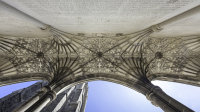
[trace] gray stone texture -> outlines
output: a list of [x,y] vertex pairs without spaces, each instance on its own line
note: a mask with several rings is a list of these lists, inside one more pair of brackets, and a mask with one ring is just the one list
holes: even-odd
[[11,112],[16,108],[23,104],[36,94],[40,89],[42,87],[47,84],[44,82],[38,82],[34,84],[26,88],[25,88],[15,91],[8,95],[0,99],[0,112]]
[[[8,95],[0,99],[0,112],[11,112],[15,109],[19,107],[35,95],[41,88],[47,84],[46,82],[38,82],[26,88],[24,88],[20,90],[15,91]],[[81,107],[79,112],[84,112],[85,107],[85,103],[87,99],[87,97],[88,85],[86,84],[83,89],[79,89],[76,87],[80,85],[78,85],[76,86],[68,96],[70,97],[66,97],[66,100],[59,111],[60,112],[77,112],[76,109],[77,111],[78,106],[77,102],[81,94],[83,96],[81,102],[84,102],[79,106]],[[68,89],[57,95],[57,96],[55,100],[53,101],[48,105],[44,108],[43,109],[41,112],[53,112],[53,111],[63,97],[68,94],[68,93],[70,89]],[[85,93],[82,93],[82,91],[85,91]],[[79,84],[81,85],[83,84]]]

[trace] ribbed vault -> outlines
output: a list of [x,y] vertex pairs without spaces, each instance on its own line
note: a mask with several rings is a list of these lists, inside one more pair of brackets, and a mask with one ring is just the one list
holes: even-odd
[[[83,33],[68,33],[62,30],[58,29],[51,25],[44,24],[44,23],[28,16],[26,17],[42,25],[40,26],[40,32],[45,32],[45,35],[42,39],[41,37],[29,38],[25,36],[21,36],[21,37],[2,34],[0,36],[0,86],[15,83],[34,80],[45,80],[49,82],[48,86],[43,89],[45,90],[39,94],[40,98],[39,103],[45,103],[42,101],[46,98],[50,98],[53,100],[56,95],[57,94],[64,89],[79,83],[94,80],[105,80],[110,81],[124,85],[136,90],[141,93],[147,96],[148,99],[155,105],[161,107],[164,111],[175,112],[193,112],[191,110],[164,93],[159,87],[155,86],[150,82],[153,80],[160,80],[171,81],[200,86],[200,59],[199,55],[200,47],[200,39],[199,35],[187,35],[171,37],[161,36],[153,36],[151,35],[162,31],[165,25],[179,19],[176,18],[190,16],[191,13],[197,13],[199,9],[199,5],[176,16],[133,33],[123,34],[124,33],[110,34],[106,33],[89,36]],[[27,111],[33,111],[36,107],[35,105],[31,106]],[[9,5],[1,1],[3,5]],[[21,14],[17,9],[15,10]]]

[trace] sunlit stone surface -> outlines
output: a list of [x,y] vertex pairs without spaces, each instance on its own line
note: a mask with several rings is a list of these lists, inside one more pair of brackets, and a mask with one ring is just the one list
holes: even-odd
[[154,105],[160,107],[163,111],[170,112],[192,112],[194,111],[177,101],[168,95],[158,86],[151,83],[154,80],[162,80],[182,83],[196,86],[200,86],[200,79],[199,75],[200,67],[200,60],[199,56],[200,46],[199,34],[200,30],[199,18],[200,0],[105,0],[84,0],[80,1],[64,0],[28,0],[2,0],[0,4],[0,38],[0,86],[27,81],[38,80],[48,81],[48,85],[42,88],[40,92],[29,101],[19,108],[18,111],[25,111],[29,112],[36,111],[40,111],[50,103],[55,100],[58,94],[78,84],[96,80],[103,80],[117,83],[131,88],[142,94]]

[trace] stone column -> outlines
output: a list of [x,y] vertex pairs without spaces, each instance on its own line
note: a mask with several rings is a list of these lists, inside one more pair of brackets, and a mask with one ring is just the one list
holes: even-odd
[[194,112],[194,111],[184,105],[171,97],[168,95],[163,91],[162,90],[160,87],[156,86],[155,87],[152,83],[151,86],[151,88],[149,92],[146,95],[147,99],[150,100],[153,105],[160,107],[163,111],[168,112]]
[[29,108],[24,112],[40,112],[49,102],[53,101],[56,97],[56,93],[52,90],[49,91],[44,95],[36,102]]
[[21,107],[13,111],[16,112],[23,112],[33,105],[35,103],[45,94],[46,94],[49,88],[45,87],[43,87],[38,93],[24,104],[21,106],[19,106]]

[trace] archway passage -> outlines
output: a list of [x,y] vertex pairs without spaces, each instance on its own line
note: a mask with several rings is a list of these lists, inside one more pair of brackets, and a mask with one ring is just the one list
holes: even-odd
[[[145,25],[139,30],[137,32],[124,34],[118,33],[113,35],[106,33],[99,36],[98,34],[89,36],[86,34],[81,33],[75,34],[71,33],[67,33],[58,25],[53,24],[49,20],[46,24],[44,21],[43,15],[39,16],[35,13],[25,14],[31,10],[27,9],[30,5],[25,3],[27,7],[21,8],[22,4],[15,3],[7,1],[0,1],[1,9],[10,14],[2,14],[6,15],[10,15],[12,19],[14,13],[20,22],[25,18],[24,22],[30,21],[30,24],[28,24],[23,27],[24,31],[20,33],[12,32],[12,36],[4,35],[9,33],[8,30],[2,30],[2,34],[0,37],[0,61],[0,86],[4,85],[26,81],[37,80],[44,80],[49,82],[48,86],[44,87],[37,102],[30,106],[30,102],[28,102],[29,106],[27,111],[41,110],[50,101],[55,99],[56,95],[66,88],[73,86],[78,83],[85,82],[92,80],[106,80],[125,85],[136,90],[144,95],[155,105],[160,107],[165,111],[174,112],[185,111],[192,112],[192,110],[178,102],[163,92],[159,87],[155,86],[150,82],[153,80],[161,80],[172,81],[199,86],[200,84],[200,79],[199,74],[200,68],[199,61],[200,63],[199,53],[200,49],[199,42],[199,35],[168,36],[164,35],[159,36],[159,33],[164,34],[169,31],[162,32],[169,25],[183,19],[185,20],[189,17],[196,17],[199,11],[199,5],[192,5],[182,12],[178,12],[178,14],[164,20],[155,24]],[[27,27],[33,29],[29,31],[26,30]],[[167,6],[162,4],[161,4],[160,8]],[[198,27],[194,29],[198,32]],[[168,4],[172,4],[172,1],[167,3]],[[184,2],[185,6],[188,2]],[[3,26],[7,26],[2,22]],[[38,32],[33,36],[34,32]],[[19,25],[16,21],[16,26]],[[10,10],[4,10],[8,8]],[[31,34],[28,37],[27,34]]]
[[[123,110],[127,112],[137,111],[146,112],[144,111],[153,112],[163,112],[157,107],[152,107],[148,101],[146,100],[144,96],[126,87],[122,86],[118,84],[105,81],[93,81],[88,83],[89,87],[88,98],[86,108],[86,112],[94,111],[101,112],[101,111],[106,112],[114,111],[117,112],[122,112]],[[161,87],[165,92],[177,100],[181,102],[197,112],[199,111],[199,104],[197,103],[199,100],[198,94],[194,94],[194,93],[198,93],[200,92],[200,88],[194,86],[178,83],[163,81],[153,81],[153,85],[154,84]],[[191,90],[189,91],[183,91],[185,90]]]
[[[7,37],[1,37],[2,45],[5,46],[9,46],[8,48],[2,47],[2,52],[4,53],[1,58],[3,59],[1,67],[2,74],[0,78],[2,85],[11,83],[16,83],[21,81],[34,80],[45,80],[49,82],[48,89],[47,91],[53,91],[51,98],[53,97],[66,87],[78,83],[96,79],[116,81],[116,82],[127,86],[145,95],[154,105],[159,106],[165,111],[184,111],[184,109],[190,111],[187,107],[178,102],[167,95],[158,87],[151,84],[151,80],[166,76],[170,81],[174,78],[179,77],[181,78],[173,80],[178,80],[181,82],[190,84],[191,80],[193,85],[199,85],[199,80],[196,73],[200,66],[195,62],[199,61],[198,52],[197,54],[185,45],[187,41],[187,37],[173,38],[162,38],[144,37],[141,35],[148,35],[154,31],[150,28],[144,30],[138,33],[132,34],[125,36],[113,38],[88,38],[76,36],[51,28],[53,35],[52,37],[45,39],[34,39],[22,38],[18,39],[14,37],[10,39]],[[193,52],[192,56],[188,53]],[[175,104],[179,106],[174,108]],[[189,77],[188,74],[194,75]],[[93,45],[99,45],[97,47]],[[195,66],[195,69],[191,68]],[[34,105],[32,109],[35,109]],[[74,36],[73,38],[69,36]],[[175,103],[171,104],[171,102]]]

